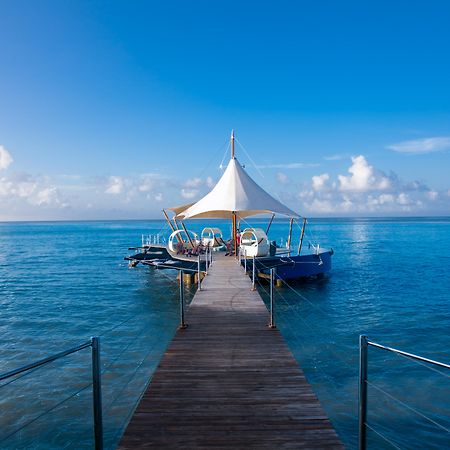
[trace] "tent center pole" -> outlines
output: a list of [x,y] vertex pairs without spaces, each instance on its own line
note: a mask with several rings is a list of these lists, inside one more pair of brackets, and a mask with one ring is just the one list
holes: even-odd
[[234,254],[237,258],[238,251],[237,246],[237,235],[236,237],[237,230],[236,223],[237,221],[236,212],[233,211],[232,214],[232,238],[234,250]]

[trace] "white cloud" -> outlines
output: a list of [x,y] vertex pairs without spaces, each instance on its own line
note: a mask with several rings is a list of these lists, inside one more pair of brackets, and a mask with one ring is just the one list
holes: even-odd
[[376,171],[367,161],[363,155],[352,157],[352,164],[348,170],[351,175],[347,176],[339,175],[338,178],[340,186],[338,187],[343,191],[365,191],[377,189],[387,189],[390,185],[389,179],[381,172]]
[[121,194],[123,192],[125,184],[123,178],[119,176],[110,176],[108,180],[107,186],[105,192],[105,193],[115,195]]
[[339,206],[340,210],[343,211],[347,212],[352,210],[354,206],[354,204],[352,200],[347,196],[344,195],[342,201]]
[[163,194],[159,192],[160,193],[156,193],[154,196],[155,201],[160,202],[164,201],[163,200]]
[[140,177],[140,181],[139,183],[138,190],[141,192],[149,192],[153,190],[155,186],[155,181],[154,177],[150,174],[145,174]]
[[183,198],[188,199],[192,199],[197,195],[199,191],[196,189],[187,189],[183,188],[182,190],[181,188],[181,194]]
[[398,195],[397,199],[397,203],[401,205],[408,205],[412,202],[411,201],[409,197],[407,193],[402,192]]
[[380,205],[381,205],[394,202],[394,196],[391,194],[381,194],[380,196],[379,194],[378,201]]
[[305,199],[314,197],[314,192],[311,190],[306,189],[299,192],[298,197],[301,199]]
[[1,145],[0,146],[0,170],[3,170],[8,168],[13,161],[13,159],[11,155],[6,149],[6,148]]
[[323,190],[326,186],[327,181],[331,178],[330,177],[328,173],[323,173],[325,174],[317,175],[312,177],[312,188],[316,191]]
[[389,145],[387,148],[394,151],[402,153],[421,154],[442,151],[450,149],[450,137],[432,137],[429,138],[414,140],[405,141]]
[[329,214],[334,212],[335,210],[335,205],[331,202],[332,201],[315,198],[310,202],[305,202],[304,206],[309,210],[321,214]]
[[334,155],[324,156],[323,159],[329,161],[334,161],[341,160],[345,158],[345,155],[335,154],[337,155]]
[[288,176],[285,174],[281,172],[278,172],[276,175],[276,179],[278,183],[283,184],[288,184],[290,180]]
[[30,201],[34,204],[39,205],[37,206],[55,204],[59,203],[58,194],[56,187],[52,186],[43,189],[37,192],[35,196],[31,197]]
[[[68,200],[63,201],[60,193],[56,186],[52,184],[48,177],[36,177],[26,173],[14,173],[9,176],[0,177],[0,217],[4,220],[16,220],[24,215],[25,219],[42,218],[46,218],[39,215],[42,210],[48,211],[49,209],[58,210],[62,208],[68,208],[70,204]],[[12,218],[9,214],[15,214]]]
[[450,190],[438,191],[430,188],[421,181],[403,181],[394,173],[386,174],[370,165],[363,154],[353,158],[348,170],[351,175],[345,176],[339,175],[336,183],[330,174],[321,174],[313,176],[309,184],[300,186],[298,193],[292,197],[293,201],[297,200],[300,204],[296,206],[291,205],[295,210],[313,215],[350,215],[354,214],[363,215],[430,214],[441,214],[445,211],[450,210]]
[[210,176],[209,175],[206,179],[206,184],[208,188],[212,189],[215,185],[214,179]]
[[186,180],[185,185],[186,188],[199,188],[202,184],[203,182],[201,178],[197,177],[193,178]]

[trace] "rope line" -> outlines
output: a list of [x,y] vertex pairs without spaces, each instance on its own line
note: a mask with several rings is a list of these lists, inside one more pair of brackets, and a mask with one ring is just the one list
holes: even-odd
[[235,140],[239,145],[245,153],[248,158],[261,177],[264,178],[264,176],[262,172],[258,166],[256,164],[240,141],[235,137]]
[[227,154],[229,151],[230,145],[229,141],[227,141],[227,145],[221,161],[221,162],[219,166],[220,170],[224,169],[223,168],[223,164]]

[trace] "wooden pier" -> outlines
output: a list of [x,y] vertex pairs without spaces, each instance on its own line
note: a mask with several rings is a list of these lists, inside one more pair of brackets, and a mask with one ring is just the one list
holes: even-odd
[[268,312],[259,294],[251,289],[251,282],[233,257],[219,257],[215,261],[202,285],[202,290],[197,292],[186,316],[187,329],[178,331],[161,361],[119,444],[119,449],[154,448],[250,448],[343,449],[342,444],[279,331],[267,328]]

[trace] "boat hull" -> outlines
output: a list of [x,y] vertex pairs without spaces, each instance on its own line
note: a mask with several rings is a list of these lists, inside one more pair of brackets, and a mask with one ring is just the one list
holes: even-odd
[[[255,258],[256,270],[264,274],[269,274],[271,268],[275,268],[275,276],[277,279],[288,280],[310,277],[317,277],[323,275],[331,270],[333,249],[321,249],[318,253],[290,256],[286,256],[278,255],[270,257],[259,257]],[[196,271],[198,268],[198,262],[196,257],[188,257],[184,255],[175,255],[167,250],[165,246],[161,245],[152,245],[144,248],[143,251],[125,258],[132,265],[142,264],[166,269],[169,268],[190,271]],[[253,258],[247,258],[247,270],[252,271]],[[201,260],[201,270],[205,270],[205,263]]]
[[[290,256],[278,256],[267,258],[260,258],[255,260],[256,268],[258,272],[269,274],[271,268],[275,268],[275,275],[276,279],[289,280],[301,278],[321,276],[330,271],[332,266],[332,261],[333,249],[325,249],[316,254],[310,254]],[[248,270],[252,270],[253,259],[247,261]]]

